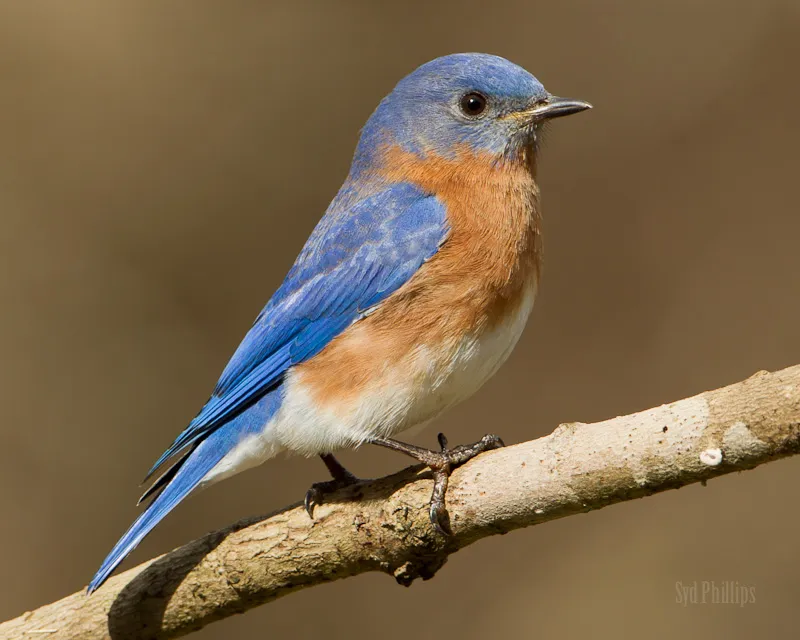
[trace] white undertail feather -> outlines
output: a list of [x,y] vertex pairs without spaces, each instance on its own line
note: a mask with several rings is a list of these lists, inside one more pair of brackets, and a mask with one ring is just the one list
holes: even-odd
[[241,472],[259,465],[279,454],[283,449],[269,431],[269,426],[275,421],[270,421],[262,433],[257,435],[249,435],[244,438],[232,449],[222,459],[204,478],[198,486],[198,490]]

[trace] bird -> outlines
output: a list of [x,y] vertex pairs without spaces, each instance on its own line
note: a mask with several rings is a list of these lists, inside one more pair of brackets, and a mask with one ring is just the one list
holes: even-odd
[[207,403],[155,463],[144,481],[162,471],[141,498],[150,502],[109,553],[87,587],[88,594],[99,588],[143,538],[190,493],[260,464],[284,452],[321,457],[332,479],[312,485],[303,501],[310,516],[329,493],[358,480],[332,454],[369,443],[404,453],[430,468],[435,483],[428,509],[432,527],[441,535],[452,534],[445,502],[449,472],[482,452],[504,446],[499,436],[488,434],[476,443],[452,447],[441,433],[436,451],[398,441],[392,437],[430,422],[447,409],[473,395],[503,364],[519,339],[536,298],[541,267],[541,214],[537,164],[543,129],[550,120],[592,108],[589,102],[553,96],[530,72],[504,58],[483,53],[461,53],[435,58],[412,71],[381,101],[362,129],[347,177],[276,292],[271,297],[225,367]]

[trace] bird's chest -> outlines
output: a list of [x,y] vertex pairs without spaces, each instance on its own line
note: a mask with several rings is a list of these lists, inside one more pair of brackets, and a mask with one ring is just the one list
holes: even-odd
[[[529,207],[532,203],[521,194],[518,199],[495,198],[506,209],[500,212],[490,209],[496,203],[486,202],[486,209],[458,219],[455,209],[451,234],[438,253],[400,290],[380,309],[353,329],[349,343],[361,353],[359,360],[370,375],[350,376],[350,380],[362,382],[359,406],[369,407],[384,435],[391,435],[428,420],[475,393],[507,359],[522,333],[534,303],[538,284],[539,254],[538,220]],[[482,204],[477,196],[469,199],[472,205]]]
[[[533,280],[523,286],[513,301],[506,301],[502,317],[476,323],[472,330],[463,333],[455,332],[438,343],[422,343],[413,351],[414,387],[416,405],[410,413],[409,423],[417,423],[429,419],[447,408],[468,398],[493,376],[509,356],[521,336],[533,306],[536,293],[536,282]],[[492,310],[486,310],[487,317]]]
[[427,421],[476,392],[502,365],[519,339],[533,305],[537,289],[539,261],[539,233],[536,189],[527,173],[515,181],[492,175],[477,185],[429,187],[447,206],[451,232],[437,253],[406,283],[369,315],[353,324],[313,359],[294,368],[288,379],[285,406],[286,424],[302,425],[283,437],[290,449],[331,451],[339,446],[352,446],[379,435],[390,436]]

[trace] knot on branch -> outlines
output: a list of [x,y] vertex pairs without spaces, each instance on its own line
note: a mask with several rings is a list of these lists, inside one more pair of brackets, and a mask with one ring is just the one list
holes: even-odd
[[408,587],[418,578],[425,580],[431,579],[436,573],[447,561],[447,555],[443,553],[439,555],[407,561],[395,569],[392,573],[397,583],[403,586]]

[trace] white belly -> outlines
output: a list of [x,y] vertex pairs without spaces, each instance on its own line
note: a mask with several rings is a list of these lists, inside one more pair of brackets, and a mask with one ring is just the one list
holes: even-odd
[[307,455],[319,454],[359,445],[373,437],[380,436],[388,437],[430,420],[449,407],[470,397],[492,376],[508,357],[523,331],[535,298],[535,288],[532,284],[514,314],[489,331],[455,340],[443,345],[420,345],[399,363],[387,368],[381,379],[374,381],[355,396],[344,401],[321,406],[312,393],[303,383],[302,375],[292,371],[287,377],[284,400],[276,418],[266,427],[264,435],[284,448]]

